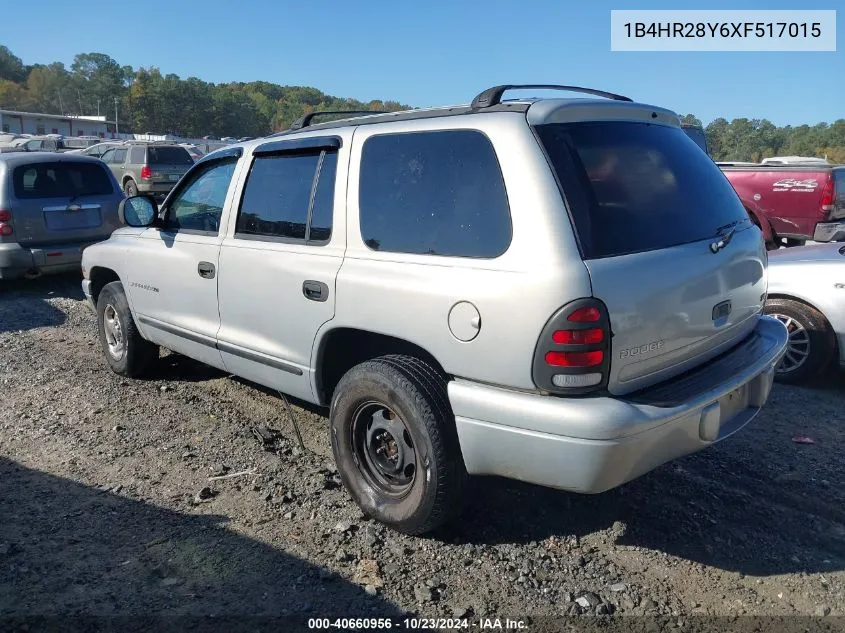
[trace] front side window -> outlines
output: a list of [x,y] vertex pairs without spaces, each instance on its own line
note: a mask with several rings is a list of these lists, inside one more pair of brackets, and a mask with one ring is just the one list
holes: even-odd
[[256,156],[247,179],[235,232],[240,236],[262,236],[320,243],[328,241],[331,236],[334,188],[337,160],[337,152],[316,152]]
[[227,193],[238,159],[233,159],[211,163],[204,169],[195,172],[185,186],[181,188],[166,210],[165,229],[170,231],[187,230],[218,233]]
[[366,141],[362,150],[359,198],[361,235],[366,245],[372,250],[477,258],[494,258],[504,253],[510,245],[512,234],[510,211],[502,174],[492,144],[482,132],[468,130],[405,133],[374,136]]

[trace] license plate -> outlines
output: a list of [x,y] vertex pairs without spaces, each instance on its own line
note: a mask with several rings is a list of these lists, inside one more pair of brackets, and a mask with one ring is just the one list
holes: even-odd
[[170,174],[169,176],[169,180],[172,181],[177,181],[180,179],[180,175],[176,174]]

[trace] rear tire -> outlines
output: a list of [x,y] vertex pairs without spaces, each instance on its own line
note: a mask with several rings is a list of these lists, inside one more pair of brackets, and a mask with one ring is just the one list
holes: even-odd
[[824,316],[815,309],[808,305],[795,300],[778,298],[771,298],[766,303],[763,313],[775,316],[786,325],[789,332],[789,339],[786,353],[776,370],[775,379],[779,382],[787,384],[801,384],[821,373],[830,363],[836,347],[835,334]]
[[109,366],[117,375],[134,378],[144,375],[159,354],[158,346],[144,339],[137,329],[121,282],[115,281],[105,285],[100,292],[97,302],[97,319],[100,343]]
[[364,513],[401,532],[408,534],[422,534],[441,526],[459,511],[466,475],[452,412],[448,400],[445,377],[419,358],[401,355],[389,355],[364,362],[350,369],[339,382],[333,394],[330,417],[332,447],[340,476],[346,488]]
[[137,196],[138,190],[136,183],[131,179],[126,181],[124,185],[124,191],[127,197]]

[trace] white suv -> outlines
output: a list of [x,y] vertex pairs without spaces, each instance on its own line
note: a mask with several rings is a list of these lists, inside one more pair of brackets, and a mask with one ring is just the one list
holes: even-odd
[[160,345],[289,395],[330,408],[331,441],[345,487],[366,513],[409,534],[429,531],[455,513],[466,474],[492,474],[584,493],[606,491],[673,459],[709,446],[746,425],[764,405],[788,337],[782,323],[760,314],[766,297],[766,252],[763,241],[719,168],[683,132],[675,113],[600,91],[556,86],[601,98],[501,100],[507,85],[482,92],[469,106],[361,116],[316,125],[309,114],[284,133],[214,151],[195,164],[162,203],[134,196],[121,205],[124,227],[83,254],[84,290],[95,307],[106,360],[119,375],[135,376],[149,369]]

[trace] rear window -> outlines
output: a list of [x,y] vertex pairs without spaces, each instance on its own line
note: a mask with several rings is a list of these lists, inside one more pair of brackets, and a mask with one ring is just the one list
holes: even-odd
[[747,215],[734,190],[716,165],[681,129],[657,124],[620,122],[538,125],[537,131],[561,183],[578,235],[584,257],[590,259],[661,249],[714,237],[725,226],[747,219]]
[[193,161],[191,157],[184,148],[177,146],[167,146],[163,147],[157,146],[150,146],[148,149],[148,160],[149,164],[164,165],[192,165]]
[[97,164],[81,163],[38,163],[16,167],[13,172],[13,184],[15,195],[18,199],[60,198],[84,196],[107,195],[114,193],[111,181],[104,167]]

